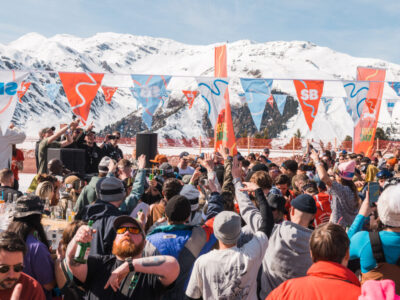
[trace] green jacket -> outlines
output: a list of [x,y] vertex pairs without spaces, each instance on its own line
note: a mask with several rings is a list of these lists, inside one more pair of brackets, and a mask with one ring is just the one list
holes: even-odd
[[81,212],[84,207],[90,204],[95,202],[97,200],[96,189],[96,185],[97,183],[101,178],[97,176],[93,176],[89,184],[84,187],[81,193],[78,198],[74,208],[75,213]]

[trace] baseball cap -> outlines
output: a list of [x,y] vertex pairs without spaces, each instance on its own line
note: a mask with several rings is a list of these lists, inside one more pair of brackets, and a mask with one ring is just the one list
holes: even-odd
[[161,154],[157,154],[153,160],[148,160],[153,163],[161,164],[165,162],[168,162],[168,159],[166,155]]
[[291,202],[291,206],[298,210],[306,213],[315,214],[317,210],[316,204],[314,198],[311,196],[307,194],[302,194],[294,198]]
[[182,158],[190,156],[188,155],[190,154],[186,151],[183,152],[179,154],[181,155],[178,157]]
[[132,224],[136,226],[140,229],[141,233],[144,234],[143,229],[140,223],[135,219],[127,215],[123,215],[116,218],[113,223],[113,227],[116,231],[122,224],[128,223]]

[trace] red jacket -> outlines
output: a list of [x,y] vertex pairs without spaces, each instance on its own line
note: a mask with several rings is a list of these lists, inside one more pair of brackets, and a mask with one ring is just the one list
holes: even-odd
[[355,274],[345,267],[337,263],[325,261],[319,261],[311,266],[307,272],[307,276],[288,280],[280,285],[270,293],[266,299],[271,300],[279,299],[292,300],[317,300],[321,299],[326,300],[357,300],[361,292],[360,284]]

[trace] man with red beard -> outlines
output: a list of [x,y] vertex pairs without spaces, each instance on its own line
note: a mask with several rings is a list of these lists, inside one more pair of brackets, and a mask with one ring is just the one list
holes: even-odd
[[0,234],[0,299],[22,299],[45,300],[45,296],[41,285],[32,277],[22,272],[24,255],[26,251],[26,247],[24,242],[16,233],[7,231]]
[[128,216],[120,216],[114,220],[114,228],[117,234],[114,240],[112,251],[113,255],[89,255],[88,259],[86,264],[79,264],[74,261],[74,257],[78,242],[85,243],[90,242],[95,231],[85,225],[80,227],[71,242],[69,243],[66,256],[68,265],[75,278],[82,283],[84,287],[88,292],[86,300],[105,299],[117,300],[122,299],[160,299],[163,294],[174,282],[178,276],[180,270],[177,260],[171,256],[155,256],[142,258],[142,252],[145,245],[145,235],[141,226],[136,220]]

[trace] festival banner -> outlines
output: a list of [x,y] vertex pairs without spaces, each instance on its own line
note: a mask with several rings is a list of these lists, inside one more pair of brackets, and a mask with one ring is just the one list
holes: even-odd
[[247,102],[246,98],[245,93],[239,93],[238,96],[241,104],[243,105]]
[[272,94],[268,97],[267,102],[271,107],[273,110],[274,106],[274,99]]
[[55,84],[46,84],[45,86],[46,92],[50,100],[50,101],[54,103],[56,99],[60,89],[61,85],[59,84],[53,83]]
[[327,114],[330,107],[332,103],[332,98],[325,97],[321,97],[321,100],[324,105],[324,110],[325,114]]
[[389,86],[395,91],[398,96],[400,96],[400,82],[388,82]]
[[134,96],[143,107],[142,120],[150,130],[152,127],[153,116],[158,107],[164,103],[166,91],[168,84],[172,77],[173,76],[151,75],[131,75],[132,79],[134,83],[134,86],[131,90]]
[[274,101],[276,102],[278,109],[281,115],[283,115],[284,110],[287,98],[287,95],[283,94],[273,94]]
[[9,126],[13,116],[17,102],[17,92],[18,88],[24,79],[27,77],[28,73],[11,70],[12,71],[0,71],[0,127],[1,131],[4,135],[6,131]]
[[195,99],[197,97],[198,93],[198,91],[183,90],[182,93],[183,91],[183,93],[186,97],[189,104],[189,109],[191,109]]
[[101,86],[102,89],[104,94],[105,100],[108,104],[111,104],[111,101],[114,94],[117,91],[118,87],[115,87]]
[[255,125],[259,132],[265,107],[266,101],[271,95],[271,91],[273,80],[265,79],[254,79],[240,78],[241,84],[244,91],[249,109]]
[[85,126],[90,110],[91,104],[93,101],[101,84],[104,74],[100,73],[81,73],[59,72],[59,76],[61,80],[65,93],[74,114],[78,116],[83,124]]
[[366,103],[366,98],[368,93],[369,87],[369,82],[347,81],[343,81],[343,85],[346,92],[348,101],[351,112],[352,119],[354,124],[356,124],[360,118],[363,111],[364,106]]
[[[214,136],[215,140],[214,147],[215,150],[219,149],[221,144],[225,147],[229,149],[230,155],[237,155],[237,149],[231,113],[230,101],[229,96],[228,86],[227,85],[224,91],[224,108],[219,112],[217,121],[217,125],[214,129]],[[215,47],[215,53],[214,57],[215,63],[215,69],[214,76],[218,78],[227,78],[227,54],[226,45],[222,45],[224,46]]]
[[365,102],[366,102],[360,120],[357,124],[354,131],[354,152],[359,153],[363,153],[367,156],[372,156],[375,135],[382,99],[383,90],[386,73],[386,69],[375,69],[373,68],[357,67],[357,80],[364,81],[370,81],[369,90]]
[[316,80],[293,80],[296,90],[299,101],[301,105],[306,122],[311,132],[313,123],[317,114],[319,105],[320,99],[323,93],[324,81]]
[[29,88],[31,84],[31,82],[28,82],[22,81],[19,89],[17,92],[19,102],[22,103],[22,100],[21,99],[25,94]]
[[387,106],[387,110],[390,116],[391,118],[392,116],[392,114],[394,109],[395,103],[398,100],[392,99],[387,99],[386,102]]

